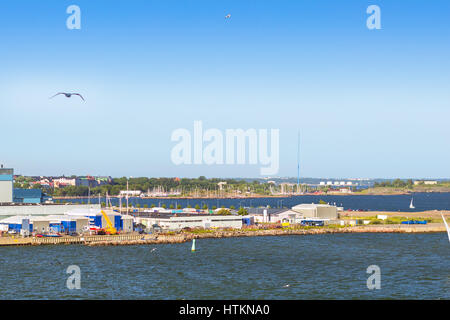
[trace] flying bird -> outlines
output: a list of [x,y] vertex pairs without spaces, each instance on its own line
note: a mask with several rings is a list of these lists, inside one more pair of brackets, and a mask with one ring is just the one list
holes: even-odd
[[227,19],[231,18],[231,14],[227,14],[225,17],[225,19]]
[[58,93],[51,97],[49,98],[51,99],[59,95],[63,95],[68,98],[71,98],[72,95],[76,95],[80,97],[84,102],[85,100],[81,94],[77,93],[69,93],[61,92],[59,93]]

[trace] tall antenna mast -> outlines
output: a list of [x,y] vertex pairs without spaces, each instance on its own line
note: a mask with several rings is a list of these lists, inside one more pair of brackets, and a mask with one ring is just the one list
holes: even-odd
[[298,132],[298,141],[297,164],[297,193],[299,193],[300,187],[300,154],[300,129]]

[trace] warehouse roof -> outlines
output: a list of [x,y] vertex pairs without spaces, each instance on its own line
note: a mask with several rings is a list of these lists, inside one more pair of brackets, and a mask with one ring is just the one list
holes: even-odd
[[313,203],[309,204],[303,203],[305,204],[299,204],[291,208],[294,209],[315,209],[319,207],[335,207],[328,204],[315,204]]
[[0,220],[0,224],[22,224],[23,219],[29,219],[31,224],[35,221],[47,221],[51,223],[61,223],[61,221],[69,221],[80,220],[84,219],[88,220],[90,218],[78,216],[59,215],[39,216],[29,216],[15,215],[17,216],[13,216]]
[[265,209],[266,211],[267,209],[267,214],[273,215],[274,214],[278,214],[289,210],[290,209],[282,208],[244,208],[247,210],[248,214],[263,214]]

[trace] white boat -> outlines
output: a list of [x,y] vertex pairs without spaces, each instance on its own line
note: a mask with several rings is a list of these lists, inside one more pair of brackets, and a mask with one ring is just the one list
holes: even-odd
[[441,215],[444,222],[448,235],[449,239],[449,243],[450,241],[450,229],[447,223],[445,218],[441,212]]
[[411,209],[415,209],[415,206],[413,204],[413,198],[411,198],[411,200],[409,208]]

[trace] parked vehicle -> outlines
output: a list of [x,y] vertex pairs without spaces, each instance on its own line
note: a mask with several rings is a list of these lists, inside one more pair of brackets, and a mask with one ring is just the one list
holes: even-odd
[[324,226],[324,221],[318,220],[302,220],[301,222],[301,226]]

